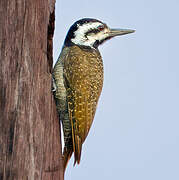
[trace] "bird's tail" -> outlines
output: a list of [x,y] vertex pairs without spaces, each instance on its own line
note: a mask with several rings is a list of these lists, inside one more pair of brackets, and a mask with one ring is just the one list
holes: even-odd
[[64,148],[63,157],[64,173],[65,172],[67,165],[72,155],[73,151],[73,150],[71,147],[70,149]]
[[74,152],[74,166],[77,162],[78,165],[80,163],[81,155],[82,145],[81,138],[80,137],[76,135],[75,137]]
[[67,165],[71,157],[73,152],[74,152],[74,166],[77,162],[78,165],[80,162],[81,157],[81,153],[82,145],[81,140],[77,135],[76,138],[76,143],[72,145],[75,146],[70,148],[65,147],[63,153],[63,158],[64,172],[65,172]]

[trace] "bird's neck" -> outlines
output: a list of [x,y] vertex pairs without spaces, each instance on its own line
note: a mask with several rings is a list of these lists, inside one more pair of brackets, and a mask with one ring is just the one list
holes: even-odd
[[99,53],[99,52],[98,48],[93,48],[89,46],[77,45],[72,42],[69,44],[64,44],[64,47],[69,47],[69,48],[73,46],[79,47],[82,51],[85,51],[93,53]]

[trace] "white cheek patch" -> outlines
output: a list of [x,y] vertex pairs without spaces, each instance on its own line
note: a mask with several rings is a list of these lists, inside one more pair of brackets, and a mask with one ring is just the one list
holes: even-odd
[[104,32],[100,32],[97,34],[92,35],[87,37],[85,37],[85,33],[89,31],[90,29],[94,29],[101,25],[103,25],[99,22],[90,22],[92,23],[85,24],[81,26],[78,27],[77,31],[75,31],[75,38],[71,39],[72,42],[79,45],[89,46],[92,47],[94,43],[97,39],[99,40],[103,39],[105,35]]
[[99,32],[99,33],[88,36],[88,40],[96,42],[95,41],[97,40],[102,41],[102,40],[107,38],[108,36],[108,31],[109,30],[105,29],[104,30]]

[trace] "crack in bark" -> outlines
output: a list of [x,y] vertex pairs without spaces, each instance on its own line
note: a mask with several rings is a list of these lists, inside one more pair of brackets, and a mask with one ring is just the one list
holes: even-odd
[[48,30],[47,43],[47,58],[49,66],[49,70],[51,74],[52,73],[53,61],[53,39],[55,24],[55,8],[54,11],[51,13],[50,14],[49,22],[48,26]]

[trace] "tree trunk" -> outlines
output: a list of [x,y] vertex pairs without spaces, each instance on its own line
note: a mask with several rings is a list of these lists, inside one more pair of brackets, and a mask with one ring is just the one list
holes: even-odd
[[55,0],[0,0],[0,180],[48,180],[63,180],[63,171],[60,136],[60,129],[56,111],[56,107],[51,90],[51,83],[52,53],[53,43],[52,41],[54,29],[54,10]]

